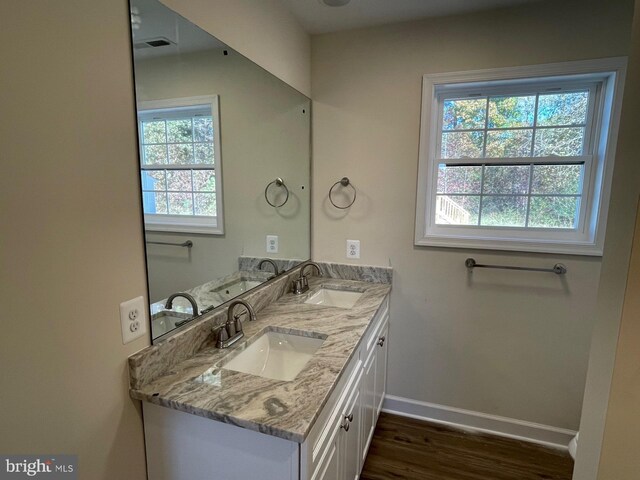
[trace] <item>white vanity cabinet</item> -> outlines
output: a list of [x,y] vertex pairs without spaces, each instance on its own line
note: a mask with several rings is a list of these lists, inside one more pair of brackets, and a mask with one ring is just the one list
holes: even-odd
[[362,466],[359,456],[359,450],[361,442],[361,400],[360,381],[362,377],[361,364],[353,372],[353,382],[342,397],[344,401],[334,407],[330,423],[320,427],[321,433],[319,437],[311,436],[315,441],[309,442],[309,438],[301,447],[301,479],[327,480],[350,479],[356,479],[359,475]]
[[373,434],[385,393],[389,313],[389,301],[387,296],[369,326],[330,397],[320,413],[311,430],[302,444],[189,414],[143,402],[145,435],[149,480],[239,480],[258,479],[265,480],[358,480]]
[[361,387],[362,394],[363,430],[362,435],[363,439],[362,456],[364,462],[374,432],[377,419],[381,409],[386,389],[387,356],[388,344],[389,306],[387,297],[381,307],[375,321],[372,324],[372,328],[365,338],[365,342],[363,346],[364,354],[364,374]]
[[358,478],[363,467],[383,401],[386,388],[387,352],[388,345],[389,303],[386,297],[364,336],[340,383],[332,395],[307,439],[301,446],[301,480],[354,480]]

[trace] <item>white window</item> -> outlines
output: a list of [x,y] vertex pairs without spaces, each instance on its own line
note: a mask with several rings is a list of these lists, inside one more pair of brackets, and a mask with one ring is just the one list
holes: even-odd
[[416,213],[416,245],[425,245],[597,255],[602,253],[620,100],[625,62],[619,58],[600,61],[576,62],[531,67],[424,76],[418,193]]
[[155,231],[223,234],[220,141],[217,96],[208,96],[146,102],[139,104],[138,114],[143,206],[146,230]]

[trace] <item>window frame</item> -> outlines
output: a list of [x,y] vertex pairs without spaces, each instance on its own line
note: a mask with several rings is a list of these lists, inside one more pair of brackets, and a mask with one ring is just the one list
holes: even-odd
[[[626,57],[616,57],[608,59],[440,74],[423,75],[421,126],[416,207],[415,246],[430,246],[555,253],[602,256],[617,134],[626,66]],[[577,157],[536,157],[464,159],[440,159],[441,125],[444,100],[482,90],[482,95],[519,93],[534,87],[538,89],[561,84],[572,91],[581,86],[598,84],[595,101],[590,101],[587,126],[591,123],[590,131],[585,130],[584,151],[580,159],[584,161],[583,184],[578,226],[574,229],[527,227],[496,227],[435,224],[435,213],[438,167],[440,163],[488,164],[539,163],[575,163]]]
[[138,102],[137,112],[139,153],[140,157],[139,169],[140,173],[144,170],[144,157],[141,121],[141,117],[146,115],[155,110],[175,109],[210,105],[213,128],[213,142],[214,164],[198,164],[181,166],[165,165],[162,169],[169,170],[195,170],[205,168],[215,170],[215,182],[216,216],[149,214],[144,214],[145,230],[156,232],[196,233],[201,234],[224,235],[223,191],[219,103],[219,95],[198,96]]

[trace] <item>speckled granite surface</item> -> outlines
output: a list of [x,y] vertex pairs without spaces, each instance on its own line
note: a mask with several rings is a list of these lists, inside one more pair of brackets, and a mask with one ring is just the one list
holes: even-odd
[[[391,284],[393,271],[392,267],[386,267],[352,264],[343,264],[317,261],[324,276],[330,278],[365,281],[375,283],[384,283]],[[264,258],[258,257],[243,256],[239,258],[239,269],[242,271],[258,271],[258,264]],[[290,259],[272,259],[276,264],[280,272],[289,270],[302,263],[302,260]],[[271,266],[264,266],[265,270],[270,271]]]
[[[238,262],[239,270],[246,271],[259,271],[258,264],[267,257],[262,257],[240,256]],[[278,268],[279,272],[289,271],[306,260],[298,259],[269,258],[274,262]],[[263,271],[271,272],[273,268],[269,265],[263,265]]]
[[[149,347],[130,358],[131,386],[130,394],[133,398],[302,443],[339,380],[343,369],[349,362],[373,317],[391,288],[389,284],[363,282],[320,277],[310,277],[310,291],[298,297],[288,293],[292,276],[299,273],[295,270],[288,275],[284,275],[269,286],[249,295],[248,300],[258,309],[257,322],[244,322],[245,338],[236,345],[224,350],[216,349],[213,343],[212,326],[223,322],[227,315],[224,311],[204,320],[160,344]],[[311,335],[328,335],[324,343],[293,381],[279,381],[223,369],[218,367],[227,361],[227,357],[244,348],[267,327],[307,332]],[[364,292],[351,310],[303,303],[324,285]]]
[[319,265],[324,276],[330,278],[365,281],[375,283],[391,284],[393,271],[392,267],[387,267],[360,265],[342,264],[326,262],[317,262]]

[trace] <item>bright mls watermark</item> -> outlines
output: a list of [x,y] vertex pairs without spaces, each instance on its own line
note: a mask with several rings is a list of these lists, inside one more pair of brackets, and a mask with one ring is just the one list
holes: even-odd
[[0,480],[18,479],[43,478],[50,480],[77,480],[78,476],[77,471],[78,458],[77,455],[16,455],[4,456],[0,455]]

